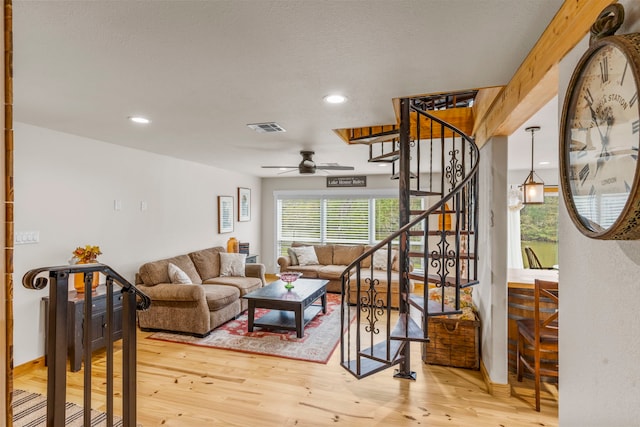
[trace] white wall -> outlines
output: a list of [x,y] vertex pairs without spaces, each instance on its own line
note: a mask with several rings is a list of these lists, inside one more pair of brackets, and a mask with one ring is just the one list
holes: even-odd
[[507,369],[507,280],[506,276],[507,264],[507,173],[508,146],[506,137],[494,137],[482,147],[480,154],[479,187],[479,246],[478,250],[479,284],[475,286],[474,297],[482,322],[481,341],[482,361],[492,382],[498,384],[508,384]]
[[[640,299],[640,241],[600,241],[587,238],[578,231],[569,218],[563,201],[561,201],[559,224],[560,303],[560,333],[559,420],[562,427],[609,426],[629,427],[639,425],[640,416],[640,317],[637,313],[637,303]],[[559,102],[563,103],[567,85],[576,63],[587,47],[587,38],[560,63],[560,79]],[[640,2],[628,0],[619,2],[625,6],[626,24],[617,33],[640,31]]]
[[[40,244],[16,245],[14,256],[14,342],[16,366],[44,355],[44,319],[41,306],[41,298],[48,295],[48,288],[42,291],[26,290],[21,283],[23,274],[31,268],[66,264],[75,248],[86,244],[99,245],[103,253],[98,260],[109,265],[132,282],[139,266],[144,262],[217,245],[226,246],[227,239],[232,236],[251,243],[252,253],[260,248],[261,182],[259,178],[67,134],[20,123],[15,123],[15,231],[40,231]],[[220,235],[217,231],[217,195],[230,195],[237,203],[237,186],[252,189],[251,222],[234,222],[234,232]],[[114,211],[114,200],[121,200],[121,211]],[[139,205],[144,200],[148,209],[142,212]]]

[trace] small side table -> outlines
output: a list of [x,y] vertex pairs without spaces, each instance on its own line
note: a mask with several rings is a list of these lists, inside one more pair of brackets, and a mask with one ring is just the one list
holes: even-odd
[[[70,362],[70,371],[75,372],[80,370],[83,354],[84,301],[84,294],[73,291],[68,291],[68,325],[67,329],[68,355]],[[92,294],[92,313],[90,325],[91,331],[91,351],[106,347],[106,322],[107,314],[106,287],[103,283]],[[118,340],[122,338],[122,313],[123,295],[116,291],[121,288],[114,286],[113,306],[113,339]],[[48,317],[49,297],[44,297],[45,309],[46,341],[48,338]],[[45,350],[48,345],[45,341]]]

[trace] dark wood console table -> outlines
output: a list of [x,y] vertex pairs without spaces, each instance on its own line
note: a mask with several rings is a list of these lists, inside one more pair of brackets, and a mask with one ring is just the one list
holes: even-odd
[[[68,357],[70,361],[70,371],[75,372],[80,370],[83,354],[84,301],[84,294],[69,290],[68,297],[68,326],[67,330],[68,350]],[[107,314],[106,285],[100,285],[92,294],[92,313],[90,325],[91,331],[91,351],[106,347],[106,318]],[[122,312],[123,296],[119,291],[119,287],[114,285],[113,304],[113,339],[117,340],[122,338]],[[45,313],[48,313],[49,298],[44,296]],[[48,337],[48,314],[45,314],[46,333],[45,337]],[[45,341],[45,350],[48,345]]]

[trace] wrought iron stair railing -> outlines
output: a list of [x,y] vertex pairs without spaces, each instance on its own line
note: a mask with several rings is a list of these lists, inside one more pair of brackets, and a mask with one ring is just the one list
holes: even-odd
[[[479,151],[473,140],[458,129],[423,109],[429,103],[422,99],[401,99],[400,124],[395,135],[388,131],[381,138],[374,134],[367,135],[372,143],[394,144],[390,151],[395,153],[399,167],[400,228],[360,256],[345,269],[342,275],[342,314],[341,365],[359,379],[399,364],[396,377],[415,378],[415,373],[410,370],[410,342],[416,342],[422,345],[430,340],[427,333],[429,316],[460,313],[460,289],[477,284],[477,204],[478,182],[477,178]],[[386,257],[386,275],[375,271],[374,262],[381,255]],[[441,302],[429,300],[430,292],[441,292]],[[446,294],[453,291],[454,304],[447,304]],[[396,291],[400,300],[392,309],[392,295]],[[397,269],[393,269],[393,250],[398,252]],[[415,283],[422,284],[422,291],[419,295],[413,292]],[[351,321],[355,311],[355,321]]]
[[[133,427],[137,425],[136,418],[136,310],[146,310],[151,304],[150,298],[107,265],[99,263],[91,264],[67,265],[32,269],[23,276],[22,283],[25,288],[39,290],[44,289],[49,283],[49,297],[48,324],[46,353],[48,370],[47,387],[47,426],[60,427],[65,426],[67,347],[68,349],[68,303],[69,279],[72,274],[84,274],[84,304],[83,350],[84,368],[83,425],[87,426],[91,425],[92,381],[92,345],[92,329],[89,325],[93,310],[91,286],[94,272],[102,273],[106,278],[106,321],[103,325],[106,345],[106,426],[114,426],[114,395],[121,394],[122,422],[124,427]],[[123,295],[122,336],[122,381],[121,392],[115,393],[114,388],[114,295],[115,291]],[[48,273],[48,278],[42,275]]]

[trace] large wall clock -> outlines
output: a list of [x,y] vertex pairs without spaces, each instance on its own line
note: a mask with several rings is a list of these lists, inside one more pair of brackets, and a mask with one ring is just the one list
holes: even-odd
[[622,5],[614,4],[605,8],[591,28],[591,45],[577,65],[570,81],[564,103],[560,131],[560,176],[564,199],[570,216],[579,230],[588,237],[600,239],[640,239],[640,177],[638,157],[640,138],[640,103],[638,99],[638,89],[640,85],[640,34],[613,35],[625,19]]

